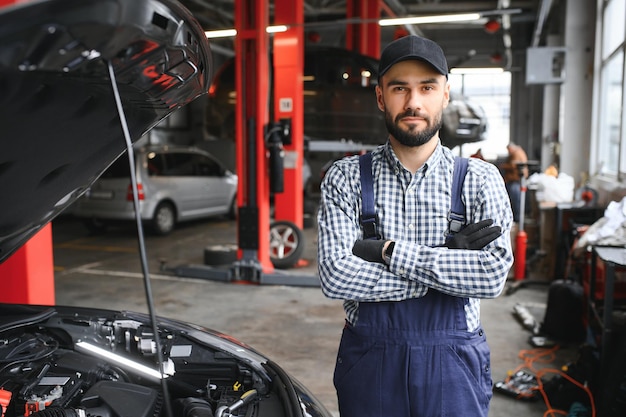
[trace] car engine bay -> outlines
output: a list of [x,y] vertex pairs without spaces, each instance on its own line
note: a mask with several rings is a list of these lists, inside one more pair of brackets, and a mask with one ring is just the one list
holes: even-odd
[[[151,326],[125,313],[115,313],[115,317],[77,314],[74,309],[65,314],[60,314],[55,306],[33,315],[15,318],[11,322],[4,317],[0,326],[0,403],[3,417],[24,416],[59,417],[89,416],[110,417],[134,416],[145,417],[168,415],[170,410],[177,416],[288,416],[279,397],[289,397],[289,393],[281,392],[290,383],[272,384],[269,374],[278,374],[270,368],[275,365],[265,363],[258,369],[224,350],[213,348],[189,336],[188,332],[160,326],[160,340],[165,360],[161,371],[155,359],[155,339]],[[163,390],[160,379],[164,375],[167,394]]]

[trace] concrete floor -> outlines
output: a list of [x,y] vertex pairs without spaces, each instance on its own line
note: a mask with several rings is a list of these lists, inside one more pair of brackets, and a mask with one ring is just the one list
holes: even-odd
[[[148,235],[146,240],[153,293],[158,315],[184,320],[227,333],[241,340],[265,354],[306,385],[338,417],[332,377],[336,352],[344,319],[340,301],[326,299],[317,287],[290,285],[241,285],[194,278],[177,277],[159,269],[164,264],[169,267],[191,264],[203,265],[203,247],[218,244],[233,244],[237,241],[235,222],[219,220],[184,225],[165,238]],[[53,224],[54,242],[56,301],[59,305],[84,305],[114,309],[147,311],[136,240],[131,227],[115,229],[101,236],[90,236],[74,218],[64,217]],[[492,374],[494,382],[503,380],[508,372],[522,363],[518,355],[521,350],[531,349],[528,339],[531,334],[513,317],[513,307],[519,303],[525,305],[538,321],[542,319],[547,299],[547,286],[530,286],[482,303],[482,320],[492,351]],[[493,417],[541,417],[546,409],[542,401],[526,402],[495,393],[489,415]],[[298,277],[314,278],[316,274],[316,229],[305,229],[306,247],[303,258],[309,265],[286,271],[298,284]],[[561,349],[552,363],[541,366],[560,366],[574,358],[572,349]]]

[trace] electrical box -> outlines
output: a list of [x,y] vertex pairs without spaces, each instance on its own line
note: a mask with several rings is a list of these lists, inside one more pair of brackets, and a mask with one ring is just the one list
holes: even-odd
[[565,81],[565,61],[566,47],[532,47],[527,49],[526,64],[526,84],[544,84],[561,83]]

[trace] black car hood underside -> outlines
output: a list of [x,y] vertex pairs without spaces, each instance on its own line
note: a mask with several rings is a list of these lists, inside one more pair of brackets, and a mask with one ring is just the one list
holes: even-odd
[[201,27],[184,7],[172,0],[45,0],[0,9],[0,132],[2,144],[0,156],[0,263],[36,232],[80,196],[111,163],[124,152],[126,146],[108,69],[109,62],[113,69],[131,138],[134,142],[172,112],[206,92],[211,78],[212,66],[208,42]]

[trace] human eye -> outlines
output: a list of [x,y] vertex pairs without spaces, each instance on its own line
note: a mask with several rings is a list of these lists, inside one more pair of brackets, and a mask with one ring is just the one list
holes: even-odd
[[405,91],[407,87],[405,82],[404,82],[397,80],[391,80],[387,86],[388,90],[389,91],[395,93],[401,92]]

